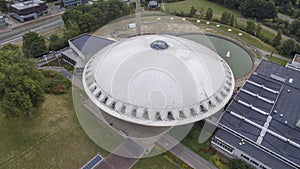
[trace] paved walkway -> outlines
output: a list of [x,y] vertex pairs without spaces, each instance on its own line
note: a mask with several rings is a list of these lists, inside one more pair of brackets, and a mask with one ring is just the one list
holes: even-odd
[[[158,145],[166,149],[170,149],[169,151],[179,158],[187,164],[192,167],[196,169],[217,169],[214,165],[210,163],[200,156],[190,149],[183,145],[184,144],[178,143],[178,144],[174,146],[174,145],[175,144],[178,142],[177,140],[168,134],[167,134],[163,136],[155,143]],[[175,146],[171,149],[170,148],[170,147]]]
[[[144,151],[145,150],[129,138],[128,138],[119,146],[106,158],[99,164],[96,167],[95,165],[95,169],[128,169],[134,166],[134,164],[138,162],[139,158],[143,156]],[[118,156],[121,155],[123,156]]]

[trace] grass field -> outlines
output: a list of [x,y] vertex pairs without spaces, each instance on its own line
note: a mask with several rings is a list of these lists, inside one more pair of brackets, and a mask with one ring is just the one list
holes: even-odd
[[[247,33],[233,27],[226,25],[215,22],[210,21],[210,26],[215,27],[217,26],[215,25],[220,25],[219,29],[221,29],[232,35],[237,36],[238,36],[239,33],[243,33],[243,35],[239,37],[248,43],[258,48],[262,49],[266,51],[272,52],[278,54],[278,52],[275,48],[270,45],[267,44],[263,42],[259,39]],[[191,22],[196,23],[196,19],[189,19]],[[200,21],[203,23],[204,23],[207,21],[205,20]],[[229,29],[233,30],[230,32],[227,30]],[[237,38],[236,40],[238,40]],[[200,26],[201,28],[201,25]]]
[[134,169],[160,169],[158,168],[165,169],[181,169],[173,163],[169,161],[168,160],[168,159],[164,157],[166,155],[162,154],[157,156],[146,158],[141,159],[131,168]]
[[270,55],[266,55],[267,59],[270,61],[279,65],[284,66],[288,63],[288,61],[283,59],[279,58],[272,56],[274,57],[270,57]]
[[224,11],[228,10],[236,16],[240,16],[241,14],[237,11],[229,9],[223,6],[213,2],[211,2],[207,0],[184,0],[184,1],[169,3],[165,3],[165,8],[167,12],[179,12],[183,11],[185,13],[189,13],[190,10],[193,5],[197,10],[199,12],[201,8],[205,10],[206,11],[209,7],[213,9],[213,13],[217,15],[221,15]]
[[15,119],[7,119],[1,116],[0,121],[0,169],[10,168],[44,168],[48,167],[53,168],[79,168],[84,164],[92,157],[99,152],[105,157],[109,154],[100,148],[89,139],[81,128],[78,122],[75,114],[73,110],[73,106],[71,96],[71,89],[68,94],[61,95],[57,96],[53,95],[46,95],[46,100],[41,109],[39,114],[34,115],[31,119],[25,116]]
[[[70,168],[70,169],[83,167],[82,166],[98,153],[105,157],[109,155],[109,153],[102,149],[91,140],[82,129],[77,119],[73,106],[71,88],[66,95],[47,95],[44,103],[40,111],[31,118],[29,118],[25,115],[15,119],[6,119],[0,110],[0,169],[28,168],[32,169],[49,168],[61,169]],[[154,157],[143,159],[134,166],[134,168],[168,168],[173,169],[178,167],[176,166],[161,155]],[[88,121],[91,123],[94,121],[90,120]]]

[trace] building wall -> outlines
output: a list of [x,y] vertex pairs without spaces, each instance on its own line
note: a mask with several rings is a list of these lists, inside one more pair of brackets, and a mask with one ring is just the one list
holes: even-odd
[[46,4],[47,3],[39,3],[39,5],[37,6],[35,6],[27,8],[20,10],[12,6],[11,7],[11,12],[15,13],[19,15],[28,15],[34,13],[40,14],[41,13],[47,11],[47,7],[48,8]]
[[71,7],[76,6],[83,3],[83,0],[63,0],[63,3],[65,7]]
[[74,50],[77,55],[79,55],[79,56],[82,60],[86,62],[85,56],[82,54],[83,53],[79,51],[73,44],[74,43],[72,43],[69,41],[68,40],[69,46],[70,48]]
[[271,168],[267,166],[257,159],[254,158],[240,150],[236,147],[233,146],[219,138],[213,137],[211,144],[215,149],[226,156],[230,158],[238,158],[244,161],[250,165],[258,169],[271,169]]

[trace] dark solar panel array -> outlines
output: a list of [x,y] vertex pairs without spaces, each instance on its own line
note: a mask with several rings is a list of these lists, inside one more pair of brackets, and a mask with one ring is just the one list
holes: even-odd
[[[287,139],[291,140],[294,143],[300,145],[300,128],[296,127],[296,123],[300,118],[300,106],[299,102],[300,94],[300,72],[276,65],[267,61],[262,61],[257,70],[257,73],[252,75],[251,76],[227,108],[219,122],[220,125],[229,131],[233,131],[235,135],[228,133],[224,134],[223,128],[219,135],[222,140],[224,135],[230,144],[236,139],[238,135],[249,141],[253,142],[256,146],[266,150],[266,152],[262,150],[258,150],[252,145],[235,145],[240,149],[246,153],[251,154],[255,157],[262,155],[268,165],[271,166],[276,163],[284,163],[277,159],[273,164],[270,154],[269,156],[267,152],[270,151],[274,156],[278,155],[286,162],[291,161],[291,165],[297,164],[300,167],[300,148],[288,142]],[[275,136],[268,132],[266,132],[261,143],[261,144],[256,143],[261,132],[261,128],[255,125],[257,124],[263,127],[268,116],[256,110],[256,108],[270,114],[273,118],[269,124],[268,129],[280,136]],[[277,78],[270,77],[271,74],[280,77],[276,79]],[[285,82],[281,82],[281,78],[285,78]],[[255,123],[247,122],[244,118]],[[262,152],[258,154],[254,151],[259,151]],[[290,78],[294,78],[291,84]],[[275,168],[282,168],[275,165]],[[259,96],[264,98],[264,99],[257,97]],[[274,100],[274,103],[269,102]]]
[[98,164],[102,161],[103,158],[98,154],[99,155],[97,155],[91,160],[83,167],[81,168],[84,169],[92,169]]
[[[292,69],[280,66],[272,63],[265,60],[263,60],[257,70],[258,73],[264,76],[268,77],[272,74],[279,76],[286,79],[286,80],[285,84],[291,86],[295,88],[300,89],[300,75],[299,71]],[[289,83],[289,79],[291,78],[293,79],[293,83]]]
[[246,142],[246,143],[242,145],[238,144],[240,143],[242,138],[235,136],[228,132],[222,129],[218,129],[215,135],[215,137],[220,138],[226,142],[231,144],[233,146],[244,152],[253,157],[259,160],[263,163],[272,168],[277,169],[275,168],[284,169],[292,169],[292,167],[285,163],[284,163],[281,161],[276,157],[271,155],[272,154],[267,153],[263,150],[258,147],[254,146],[251,144]]

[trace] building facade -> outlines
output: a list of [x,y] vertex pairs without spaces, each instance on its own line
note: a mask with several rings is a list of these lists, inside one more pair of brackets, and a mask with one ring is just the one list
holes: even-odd
[[33,1],[29,1],[13,4],[11,6],[11,12],[13,13],[10,15],[21,22],[23,22],[29,20],[35,19],[40,15],[44,13],[47,13],[47,9],[48,7],[44,1],[38,0],[31,0]]
[[68,41],[70,49],[66,50],[67,51],[62,52],[62,58],[68,63],[73,66],[76,74],[82,74],[84,67],[86,63],[91,57],[93,55],[98,51],[110,44],[115,42],[114,41],[107,39],[87,34],[83,34],[68,40]]
[[8,25],[8,23],[6,23],[4,16],[0,16],[0,29],[6,28]]
[[73,7],[83,3],[86,3],[88,1],[86,0],[62,0],[63,2],[64,7],[68,8],[69,7]]

